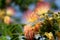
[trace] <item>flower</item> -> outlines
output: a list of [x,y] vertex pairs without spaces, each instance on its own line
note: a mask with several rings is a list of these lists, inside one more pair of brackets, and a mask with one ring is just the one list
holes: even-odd
[[28,19],[29,22],[33,22],[37,20],[38,18],[38,17],[33,11],[29,17],[29,21]]
[[30,25],[26,25],[25,27],[24,25],[24,34],[27,40],[33,40],[34,36],[34,31]]
[[24,17],[25,18],[27,22],[33,22],[37,20],[38,19],[38,15],[36,15],[34,11],[29,10],[25,12]]
[[1,10],[0,8],[0,19],[3,19],[5,14],[5,9]]
[[39,21],[38,23],[36,23],[33,29],[36,31],[34,32],[38,32],[40,28],[41,24]]
[[6,11],[7,15],[11,16],[15,14],[13,13],[15,12],[13,8],[12,7],[8,7]]
[[40,2],[38,2],[35,9],[36,14],[40,15],[46,13],[47,13],[50,8],[50,4],[46,2],[42,1]]
[[4,19],[4,23],[9,24],[11,23],[11,18],[9,16],[5,16]]
[[24,33],[25,37],[29,40],[33,40],[36,33],[38,33],[39,29],[40,29],[41,23],[39,22],[33,26],[29,25],[24,26]]

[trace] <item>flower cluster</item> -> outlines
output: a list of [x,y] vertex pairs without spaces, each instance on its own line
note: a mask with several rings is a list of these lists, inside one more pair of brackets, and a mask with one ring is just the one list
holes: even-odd
[[[41,35],[43,34],[43,37],[45,35],[47,38],[54,40],[52,39],[55,34],[55,33],[59,29],[59,26],[60,26],[60,21],[59,21],[59,18],[60,18],[60,12],[56,12],[56,11],[50,11],[50,4],[46,2],[43,1],[38,2],[36,8],[34,9],[34,11],[31,12],[28,12],[28,15],[26,15],[26,17],[25,17],[27,21],[28,21],[33,24],[29,26],[24,26],[24,33],[27,40],[29,40],[30,39],[33,40],[34,37],[38,31]],[[40,20],[40,19],[43,19],[43,21]],[[34,24],[36,22],[36,24]],[[32,26],[34,24],[34,26]],[[29,25],[29,24],[26,24]],[[56,27],[58,27],[56,28]],[[32,37],[30,38],[30,37]],[[41,21],[41,22],[40,21]],[[39,22],[40,22],[40,23]]]
[[11,16],[15,15],[14,14],[14,9],[11,7],[7,7],[9,8],[3,9],[1,10],[0,8],[0,14],[1,12],[0,16],[3,21],[4,19],[4,23],[9,24],[11,23]]

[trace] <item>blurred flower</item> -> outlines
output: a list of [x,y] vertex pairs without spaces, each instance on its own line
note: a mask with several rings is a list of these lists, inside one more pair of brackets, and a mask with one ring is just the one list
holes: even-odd
[[38,16],[33,12],[32,12],[29,17],[29,21],[28,19],[29,22],[33,22],[37,20],[38,18]]
[[35,13],[39,15],[46,13],[47,13],[50,8],[50,4],[46,2],[42,1],[40,2],[38,2],[36,6]]
[[5,16],[4,19],[4,23],[9,24],[11,23],[11,18],[9,16]]
[[52,39],[53,38],[53,34],[51,32],[47,33],[49,32],[45,32],[45,36],[46,34],[47,38]]
[[24,25],[24,34],[27,40],[33,40],[34,36],[34,31],[30,25],[26,25],[25,27]]
[[45,17],[43,16],[45,15],[42,15],[41,14],[40,19]]
[[37,20],[38,18],[38,17],[35,13],[30,10],[29,10],[25,12],[24,17],[27,21],[28,22],[33,22]]
[[1,10],[0,8],[0,19],[3,19],[5,15],[5,9]]
[[41,24],[39,21],[38,24],[37,22],[33,28],[35,32],[38,32],[40,28]]
[[41,23],[38,23],[33,26],[29,25],[24,26],[24,33],[25,37],[29,40],[33,40],[34,37],[37,32],[38,34],[39,28],[40,30]]
[[8,7],[6,11],[7,15],[11,16],[14,15],[15,10],[11,7]]

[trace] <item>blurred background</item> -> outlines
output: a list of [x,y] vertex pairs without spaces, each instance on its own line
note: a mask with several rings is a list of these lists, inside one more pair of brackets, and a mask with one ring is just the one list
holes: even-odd
[[[32,26],[33,22],[32,21],[34,21],[35,19],[33,19],[37,15],[33,16],[33,18],[32,18],[33,20],[29,20],[30,22],[29,23],[27,19],[29,19],[29,15],[31,15],[31,13],[34,15],[33,13],[35,13],[33,11],[35,11],[37,8],[36,7],[44,7],[42,6],[41,5],[39,6],[39,3],[40,1],[43,1],[43,4],[44,2],[47,2],[45,6],[47,6],[48,5],[48,7],[50,7],[50,10],[56,12],[58,11],[60,12],[60,0],[0,0],[0,40],[10,40],[11,39],[11,40],[19,40],[18,37],[19,36],[20,40],[23,40],[24,39],[24,36],[20,36],[25,34],[23,34],[23,27],[26,24],[27,25],[27,24],[31,24]],[[27,18],[26,15],[28,15]],[[46,9],[48,10],[49,8]],[[51,5],[49,6],[49,4]],[[23,37],[23,39],[21,39]],[[41,38],[40,40],[42,40]],[[8,38],[6,39],[6,38]],[[37,5],[38,4],[38,5]],[[43,9],[44,10],[44,9]],[[33,13],[32,12],[33,12]],[[35,22],[34,22],[35,23]],[[15,33],[16,33],[16,34]],[[15,34],[15,35],[14,34]],[[15,39],[16,38],[16,39]]]

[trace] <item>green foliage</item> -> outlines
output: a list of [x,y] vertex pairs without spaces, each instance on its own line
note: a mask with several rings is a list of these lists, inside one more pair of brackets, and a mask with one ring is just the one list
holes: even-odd
[[14,2],[20,6],[20,8],[22,11],[27,10],[29,5],[33,3],[36,3],[38,1],[36,0],[15,0],[12,2]]
[[[33,3],[36,3],[38,1],[36,0],[13,0],[10,2],[15,2],[15,4],[19,5],[21,10],[23,11],[27,10],[29,5]],[[0,0],[0,8],[5,8],[6,4],[6,2],[5,4],[6,0]],[[9,3],[8,5],[10,5]]]
[[0,0],[0,8],[5,8],[5,0]]
[[9,40],[5,37],[7,36],[2,36],[1,40]]
[[40,33],[43,34],[46,32],[49,32],[47,33],[52,32],[55,37],[55,32],[59,30],[59,24],[57,20],[58,18],[59,17],[54,15],[53,17],[54,12],[52,15],[52,19],[50,20],[48,15],[48,17],[44,19],[42,26],[40,30]]
[[[22,11],[26,11],[27,10],[29,5],[33,3],[37,3],[38,0],[12,0],[10,3],[15,2],[15,4],[19,5],[21,10]],[[0,0],[0,8],[5,8],[7,6],[5,2],[7,1],[5,0]],[[51,6],[54,10],[55,9],[59,8],[55,5],[54,1],[52,4],[51,2]],[[9,5],[11,4],[7,4]]]
[[16,24],[12,23],[9,25],[8,25],[4,23],[0,23],[0,31],[2,34],[2,38],[5,39],[6,39],[5,36],[7,36],[7,35],[11,37],[11,40],[16,39],[14,40],[18,39],[19,35],[22,35],[23,33],[23,29],[22,31],[23,25],[24,24]]

